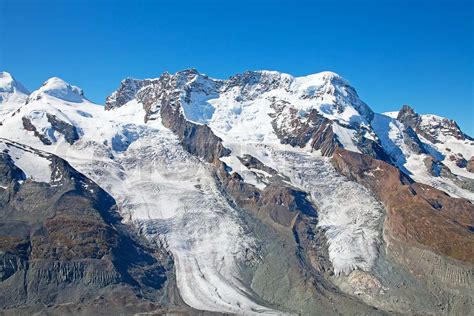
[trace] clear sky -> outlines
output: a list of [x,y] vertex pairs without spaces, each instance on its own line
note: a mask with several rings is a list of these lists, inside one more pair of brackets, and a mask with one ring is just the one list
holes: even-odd
[[32,91],[51,76],[58,76],[84,89],[87,98],[102,104],[106,96],[116,89],[121,79],[129,76],[138,78],[157,77],[164,71],[173,72],[192,67],[215,78],[226,78],[241,71],[262,69],[277,70],[297,76],[328,70],[336,72],[348,79],[365,102],[378,112],[400,109],[402,104],[411,104],[419,113],[434,113],[455,119],[468,134],[474,136],[474,23],[473,0],[450,0],[296,1],[244,1],[106,1],[64,0],[50,1],[0,0],[0,70],[9,71]]

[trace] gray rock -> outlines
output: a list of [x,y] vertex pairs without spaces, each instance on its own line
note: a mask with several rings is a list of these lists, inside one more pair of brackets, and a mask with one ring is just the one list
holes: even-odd
[[[44,310],[45,306],[59,306],[64,303],[77,308],[81,306],[89,308],[99,296],[114,310],[148,311],[178,306],[189,310],[175,294],[169,295],[175,291],[172,259],[165,250],[149,244],[129,227],[121,223],[121,219],[117,212],[114,199],[92,181],[72,168],[67,162],[55,156],[27,148],[36,154],[51,160],[51,183],[35,182],[25,178],[24,174],[13,162],[7,153],[0,153],[0,182],[5,189],[0,189],[0,307],[5,310],[18,311],[31,311]],[[26,147],[8,141],[9,145],[21,149]],[[119,301],[125,296],[128,303]]]

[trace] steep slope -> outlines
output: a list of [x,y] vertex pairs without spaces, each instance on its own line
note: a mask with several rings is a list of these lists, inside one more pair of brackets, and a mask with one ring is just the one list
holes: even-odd
[[65,161],[56,156],[13,142],[0,139],[0,233],[1,261],[0,304],[3,309],[24,313],[45,310],[45,306],[55,306],[49,311],[53,313],[74,312],[90,313],[107,308],[110,312],[127,313],[167,309],[180,302],[167,293],[173,290],[172,263],[165,250],[147,244],[129,229],[121,224],[114,199],[93,182],[75,170]]
[[[182,149],[174,133],[162,126],[160,121],[144,125],[143,120],[145,113],[134,100],[112,112],[104,112],[103,108],[84,99],[80,103],[62,99],[60,94],[38,91],[31,94],[39,96],[31,99],[15,116],[9,118],[4,127],[11,138],[54,153],[66,159],[76,168],[90,177],[110,193],[117,202],[119,211],[126,221],[135,224],[150,241],[159,245],[163,244],[172,252],[176,265],[177,286],[185,302],[196,308],[213,311],[230,312],[252,311],[257,312],[271,312],[270,308],[255,302],[245,284],[234,277],[238,272],[240,264],[251,265],[254,260],[255,241],[251,234],[245,233],[245,227],[233,209],[215,186],[210,168]],[[80,137],[73,142],[69,142],[63,129],[59,129],[47,120],[51,115],[80,132]],[[26,117],[36,130],[32,132],[23,122]]]
[[[451,197],[436,189],[413,181],[425,182],[458,196],[472,198],[466,166],[456,169],[445,159],[446,143],[458,142],[449,149],[469,156],[469,138],[441,119],[440,134],[423,124],[423,117],[405,108],[396,118],[374,113],[359,97],[346,80],[330,72],[301,77],[270,71],[251,71],[218,81],[191,69],[172,74],[166,73],[155,79],[124,79],[117,91],[107,98],[105,109],[88,101],[81,90],[57,78],[50,79],[17,110],[6,116],[0,129],[2,136],[57,155],[103,188],[116,202],[118,211],[127,227],[137,227],[151,244],[168,249],[174,258],[177,288],[185,303],[196,309],[225,313],[250,314],[382,314],[393,311],[405,313],[467,313],[472,297],[472,253],[465,248],[472,243],[473,210],[471,201]],[[19,156],[18,166],[38,182],[50,178]],[[416,253],[421,251],[423,260],[417,261]],[[440,142],[426,138],[428,132]]]
[[0,72],[0,125],[3,120],[4,116],[18,109],[18,107],[25,103],[28,97],[29,93],[27,89],[7,72]]
[[440,189],[453,196],[474,200],[474,173],[468,171],[469,162],[474,155],[474,140],[462,132],[454,121],[434,115],[420,115],[408,106],[403,106],[399,112],[393,112],[389,115],[376,114],[372,125],[391,161],[405,173],[417,181]]

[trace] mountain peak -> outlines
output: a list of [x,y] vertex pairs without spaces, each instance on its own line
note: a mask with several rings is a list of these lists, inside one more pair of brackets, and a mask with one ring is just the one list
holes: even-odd
[[43,83],[43,85],[30,96],[29,100],[34,100],[41,99],[42,95],[46,95],[54,97],[60,99],[64,101],[77,103],[85,101],[84,93],[82,89],[76,86],[70,84],[58,77],[52,77]]
[[0,93],[3,92],[11,92],[9,93],[18,92],[24,94],[29,94],[29,91],[8,72],[3,71],[1,72],[0,73]]
[[157,79],[138,79],[127,77],[128,78],[121,80],[119,88],[106,98],[105,107],[106,110],[109,110],[120,107],[130,101],[134,99],[137,93],[140,89],[156,80]]
[[403,105],[399,112],[398,111],[397,120],[399,121],[408,127],[410,127],[414,129],[418,126],[421,120],[420,115],[415,112],[413,108],[408,105]]
[[463,133],[455,121],[441,116],[430,114],[418,114],[413,108],[408,105],[403,105],[397,116],[397,120],[404,124],[406,126],[415,130],[427,139],[434,143],[440,142],[440,137],[447,137],[451,136],[460,140],[471,139],[471,137]]
[[323,71],[309,76],[317,76],[326,81],[340,81],[346,83],[348,83],[348,81],[338,74],[334,72],[330,71]]

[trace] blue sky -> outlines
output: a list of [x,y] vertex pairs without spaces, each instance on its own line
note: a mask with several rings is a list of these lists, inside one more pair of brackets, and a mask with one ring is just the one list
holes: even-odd
[[57,76],[83,88],[88,98],[101,104],[125,77],[157,77],[164,71],[173,72],[192,67],[215,78],[226,78],[233,74],[247,70],[267,69],[302,75],[328,70],[337,72],[350,81],[364,101],[378,112],[398,109],[403,104],[411,104],[419,113],[434,113],[455,119],[467,133],[474,136],[474,69],[473,60],[474,22],[473,1],[432,0],[324,1],[205,1],[89,1],[67,0],[47,1],[0,0],[0,68],[10,72],[32,91],[51,76]]

